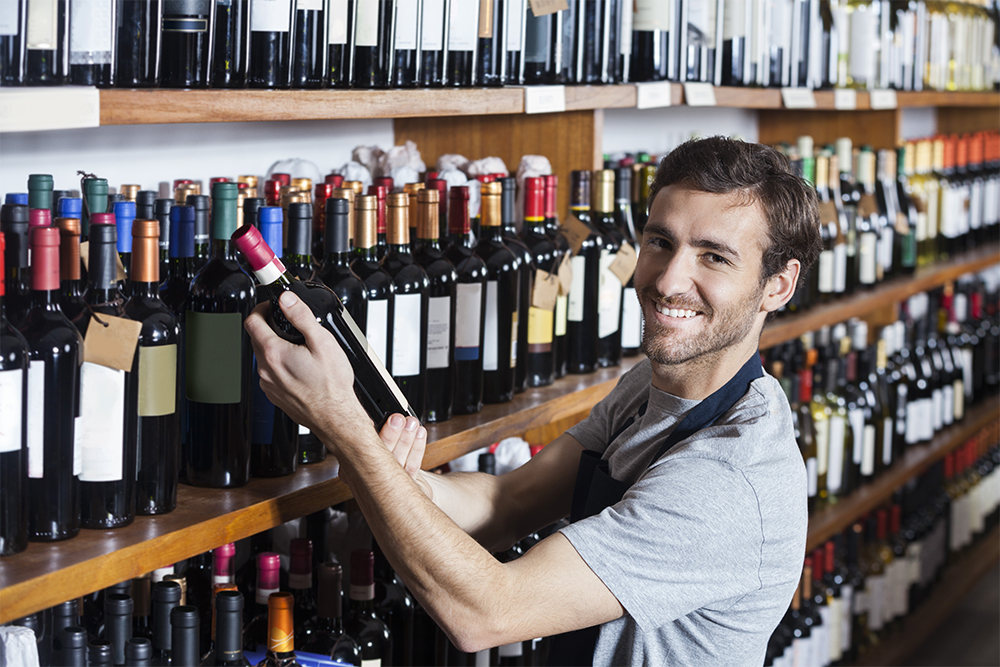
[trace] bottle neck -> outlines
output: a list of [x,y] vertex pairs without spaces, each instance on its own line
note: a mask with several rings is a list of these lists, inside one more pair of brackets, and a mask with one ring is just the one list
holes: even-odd
[[236,250],[230,239],[213,239],[211,245],[211,258],[214,259],[236,261]]
[[325,263],[336,266],[348,267],[352,258],[352,252],[349,251],[345,252],[328,252],[325,256]]
[[377,254],[377,246],[365,247],[359,247],[354,248],[353,252],[355,258],[367,261],[378,261]]
[[133,281],[129,283],[130,289],[130,296],[133,297],[154,298],[159,299],[159,283],[155,282],[141,282]]
[[482,226],[480,230],[481,240],[499,241],[502,240],[503,230],[502,226]]

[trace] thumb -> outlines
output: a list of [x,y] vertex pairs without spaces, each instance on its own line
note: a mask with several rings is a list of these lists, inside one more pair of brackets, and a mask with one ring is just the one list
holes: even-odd
[[283,313],[291,325],[303,334],[307,347],[317,351],[324,348],[330,341],[330,336],[317,321],[316,317],[310,307],[291,291],[284,291],[281,295],[279,301]]

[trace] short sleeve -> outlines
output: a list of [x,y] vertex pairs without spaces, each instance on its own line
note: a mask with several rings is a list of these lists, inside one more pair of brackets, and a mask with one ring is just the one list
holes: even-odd
[[566,431],[586,449],[596,451],[603,454],[609,445],[613,434],[637,409],[648,394],[651,372],[648,360],[645,360],[622,375],[615,387],[604,399],[597,403],[586,418]]
[[761,588],[760,572],[762,539],[761,515],[755,492],[742,472],[715,458],[681,457],[664,460],[648,470],[629,490],[621,501],[596,515],[565,527],[562,532],[645,633],[702,608],[724,609],[748,593]]

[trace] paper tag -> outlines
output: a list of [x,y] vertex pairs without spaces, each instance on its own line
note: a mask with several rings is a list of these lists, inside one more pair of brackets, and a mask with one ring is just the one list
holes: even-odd
[[559,286],[559,292],[560,296],[566,296],[569,294],[573,279],[572,263],[568,255],[563,257],[558,270]]
[[671,82],[667,81],[660,82],[636,83],[637,97],[636,108],[641,109],[645,109],[667,107],[672,105],[672,93]]
[[807,88],[782,88],[781,91],[784,107],[791,109],[810,109],[816,107],[816,103],[815,96],[812,90]]
[[857,212],[859,216],[866,218],[872,214],[877,212],[877,203],[873,194],[866,193],[862,195],[858,205]]
[[627,284],[633,275],[635,268],[637,259],[637,255],[633,247],[630,243],[624,242],[616,254],[614,259],[608,269],[617,276],[623,285]]
[[80,255],[83,265],[85,272],[89,272],[89,241],[84,241],[80,243]]
[[891,89],[875,89],[870,92],[870,108],[874,110],[896,109],[897,105],[897,95],[895,90]]
[[841,89],[839,88],[834,90],[834,108],[838,110],[855,110],[857,107],[857,91],[852,89]]
[[688,106],[717,106],[713,85],[709,83],[693,82],[683,84],[684,88],[685,104]]
[[560,283],[558,274],[552,274],[540,269],[535,272],[534,287],[532,293],[532,300],[531,305],[536,308],[543,310],[550,311],[554,310],[559,291]]
[[533,14],[536,18],[564,10],[568,10],[568,0],[529,0],[531,9]]
[[[125,371],[131,371],[134,357],[142,327],[142,322],[102,314],[98,314],[91,320],[84,343],[84,361],[93,363]],[[101,325],[103,321],[107,326]]]
[[832,201],[819,201],[819,215],[821,223],[825,224],[833,222],[835,223],[839,222],[839,220],[835,205]]
[[566,107],[564,86],[529,86],[524,88],[524,106],[526,114],[549,113],[565,112]]
[[589,226],[583,223],[571,213],[563,222],[561,226],[561,230],[566,236],[570,244],[572,253],[574,255],[578,254],[582,245],[592,232]]

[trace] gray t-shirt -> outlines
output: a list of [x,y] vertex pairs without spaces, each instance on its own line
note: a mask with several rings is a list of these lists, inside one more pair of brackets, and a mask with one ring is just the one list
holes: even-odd
[[[698,402],[677,397],[651,386],[651,365],[646,359],[623,376],[611,394],[596,406],[586,420],[567,431],[586,448],[603,453],[614,479],[633,484],[619,503],[561,530],[581,556],[621,603],[627,614],[602,626],[594,655],[594,665],[762,665],[769,636],[785,613],[801,573],[807,532],[807,492],[805,467],[794,437],[790,408],[777,380],[767,375],[754,381],[745,395],[711,426],[677,444],[650,467],[651,459],[676,424]],[[647,410],[611,444],[610,438],[648,400]]]

